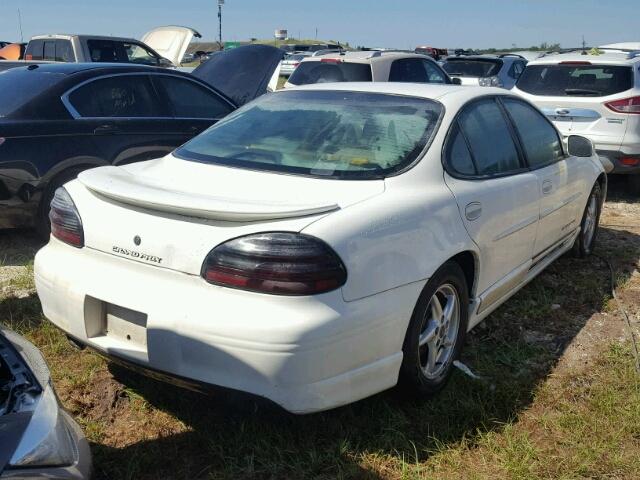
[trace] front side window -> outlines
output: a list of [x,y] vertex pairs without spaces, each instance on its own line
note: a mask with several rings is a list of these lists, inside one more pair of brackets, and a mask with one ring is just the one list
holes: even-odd
[[146,75],[118,75],[93,81],[86,84],[71,92],[68,98],[69,102],[81,117],[104,118],[121,118],[154,117],[166,116],[160,107],[160,103],[156,96],[150,81]]
[[160,59],[147,48],[138,43],[107,40],[88,40],[87,43],[89,49],[92,62],[123,63],[132,63],[148,65],[158,65]]
[[324,59],[320,61],[315,61],[301,62],[289,79],[288,82],[294,85],[298,85],[333,82],[368,82],[372,81],[372,74],[370,65],[365,63],[355,63],[343,62],[339,60],[328,59]]
[[633,71],[631,67],[610,65],[592,65],[587,62],[583,64],[576,64],[530,65],[526,67],[517,84],[519,89],[533,95],[556,96],[596,97],[610,95],[626,91],[633,87]]
[[551,164],[562,158],[563,153],[561,143],[555,128],[546,120],[543,115],[534,108],[520,101],[512,99],[504,99],[503,102],[513,121],[517,130],[529,164],[531,167],[536,168]]
[[459,125],[468,142],[478,176],[487,176],[506,175],[517,171],[522,168],[517,150],[506,119],[495,99],[485,99],[473,103],[463,109],[458,118]]
[[448,79],[442,71],[436,66],[431,62],[423,60],[422,61],[427,74],[428,82],[431,83],[444,84],[449,83]]
[[123,44],[127,57],[127,61],[130,63],[142,64],[147,65],[157,65],[159,62],[159,58],[155,55],[147,48],[146,48],[140,44],[134,43],[125,43]]
[[284,91],[264,96],[240,109],[189,142],[175,152],[179,158],[232,167],[332,178],[353,179],[381,178],[400,170],[416,161],[435,133],[443,109],[439,103],[426,99],[373,93],[319,91]]
[[162,75],[153,75],[152,80],[166,95],[173,107],[175,117],[186,118],[218,119],[230,113],[231,109],[230,105],[213,92],[208,90],[192,81],[180,78]]

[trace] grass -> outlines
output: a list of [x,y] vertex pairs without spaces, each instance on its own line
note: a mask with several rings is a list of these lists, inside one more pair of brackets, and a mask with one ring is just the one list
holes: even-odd
[[[640,478],[640,384],[624,329],[608,291],[608,269],[597,259],[577,260],[563,257],[469,335],[462,360],[485,379],[477,382],[456,371],[445,390],[429,401],[418,401],[393,390],[336,410],[302,417],[292,416],[272,406],[240,396],[219,395],[207,397],[150,380],[119,369],[93,353],[72,349],[61,333],[42,318],[39,302],[33,291],[31,261],[19,261],[22,270],[0,285],[0,320],[25,335],[42,350],[51,367],[53,379],[62,401],[82,426],[92,445],[97,478],[121,479],[196,478],[219,479],[421,479]],[[599,253],[614,260],[620,296],[632,315],[636,314],[640,277],[634,274],[640,252],[640,231],[606,228],[601,231]],[[633,223],[633,215],[615,221]]]

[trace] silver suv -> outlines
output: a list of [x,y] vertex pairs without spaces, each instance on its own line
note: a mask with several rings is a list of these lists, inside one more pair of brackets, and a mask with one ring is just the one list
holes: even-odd
[[602,48],[583,52],[579,51],[549,55],[530,62],[513,90],[538,106],[565,136],[576,134],[587,137],[592,140],[606,170],[616,174],[634,174],[629,177],[634,187],[640,189],[640,58],[640,52],[615,48]]
[[303,58],[286,83],[285,88],[300,85],[333,82],[400,82],[423,83],[450,84],[460,82],[453,82],[441,67],[430,57],[413,53],[398,51],[349,51],[308,57]]
[[516,54],[504,54],[499,55],[456,56],[447,58],[443,65],[444,70],[453,78],[459,78],[462,85],[497,87],[508,89],[513,88],[528,62],[524,57]]

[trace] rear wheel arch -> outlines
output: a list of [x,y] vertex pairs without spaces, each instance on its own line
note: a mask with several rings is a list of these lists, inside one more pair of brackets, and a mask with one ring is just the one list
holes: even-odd
[[473,251],[467,250],[455,255],[446,261],[451,261],[457,263],[464,273],[467,285],[469,298],[474,298],[475,287],[477,282],[477,275],[479,264],[477,256]]

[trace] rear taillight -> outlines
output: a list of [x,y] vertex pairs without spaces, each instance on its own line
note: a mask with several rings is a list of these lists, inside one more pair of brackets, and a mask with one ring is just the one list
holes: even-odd
[[82,222],[76,207],[67,191],[60,186],[56,191],[51,203],[49,217],[51,225],[51,232],[54,237],[70,245],[80,248],[84,246],[84,236]]
[[322,63],[330,63],[337,64],[342,63],[342,60],[340,59],[328,58],[324,58],[319,61]]
[[630,114],[640,114],[640,97],[633,97],[605,103],[605,106],[614,112]]
[[503,84],[499,77],[495,76],[490,76],[492,77],[483,77],[479,79],[479,85],[485,87],[503,87]]
[[640,158],[638,157],[621,157],[619,160],[622,165],[627,166],[638,166],[640,163]]
[[312,295],[334,290],[345,284],[347,276],[346,269],[338,256],[328,245],[317,238],[302,234],[290,232],[267,232],[237,238],[224,243],[213,249],[206,258],[202,270],[202,277],[210,283],[226,287],[278,295]]

